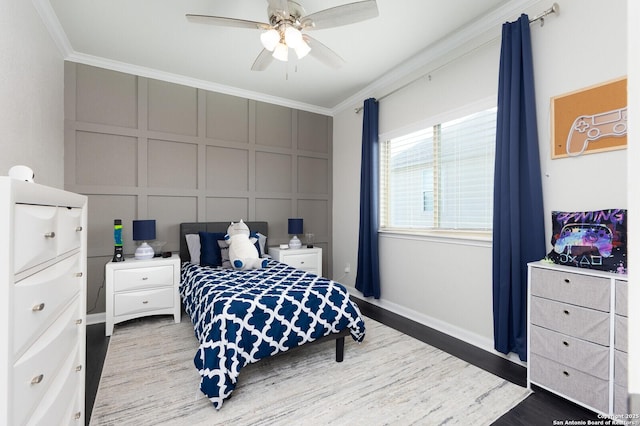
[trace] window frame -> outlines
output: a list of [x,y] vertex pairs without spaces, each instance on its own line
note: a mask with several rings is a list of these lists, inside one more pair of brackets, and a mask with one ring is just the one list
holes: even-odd
[[[478,101],[469,103],[461,107],[450,110],[402,127],[379,134],[381,152],[379,154],[381,159],[384,154],[382,150],[385,145],[384,141],[405,136],[446,122],[462,118],[497,106],[497,96],[491,96]],[[465,230],[430,228],[419,228],[383,227],[381,222],[377,232],[384,235],[423,239],[433,241],[459,240],[458,242],[483,245],[492,241],[493,230]],[[381,190],[379,201],[379,214],[382,208],[383,195]],[[383,173],[380,169],[380,186],[382,186]]]

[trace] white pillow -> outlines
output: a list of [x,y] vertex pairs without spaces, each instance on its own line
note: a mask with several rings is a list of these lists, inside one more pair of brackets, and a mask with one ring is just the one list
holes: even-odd
[[260,248],[260,252],[263,258],[266,254],[265,249],[267,240],[267,236],[264,235],[258,232],[258,233],[255,234],[258,236],[258,243]]
[[218,245],[220,249],[221,257],[221,266],[224,268],[231,269],[232,267],[229,257],[229,247],[228,243],[224,240],[218,240]]
[[201,249],[200,240],[199,234],[185,234],[186,244],[187,242],[188,249],[190,256],[190,262],[193,264],[200,265],[200,253]]

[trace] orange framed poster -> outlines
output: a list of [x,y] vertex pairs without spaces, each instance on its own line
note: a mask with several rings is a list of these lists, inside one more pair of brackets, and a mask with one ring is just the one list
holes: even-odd
[[553,159],[578,156],[584,154],[600,152],[627,148],[627,78],[621,78],[551,98],[551,155]]

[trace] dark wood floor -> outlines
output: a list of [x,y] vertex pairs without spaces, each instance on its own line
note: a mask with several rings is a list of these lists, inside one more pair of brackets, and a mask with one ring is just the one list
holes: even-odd
[[[526,386],[526,369],[503,358],[492,354],[467,343],[371,304],[357,300],[361,313],[404,333],[449,353],[467,362],[521,386]],[[492,424],[502,426],[534,426],[553,425],[554,421],[577,420],[597,420],[596,414],[542,389],[534,388],[534,393]],[[86,398],[85,404],[86,424],[88,425],[100,378],[109,340],[104,334],[104,323],[87,326],[87,341]]]

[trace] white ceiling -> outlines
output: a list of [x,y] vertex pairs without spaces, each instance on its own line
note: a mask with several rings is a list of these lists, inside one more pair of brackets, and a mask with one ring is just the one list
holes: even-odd
[[[266,71],[258,72],[250,70],[255,58],[262,49],[258,30],[223,27],[190,23],[185,17],[186,13],[213,15],[267,22],[267,0],[235,0],[231,1],[195,0],[33,0],[50,31],[67,60],[237,95],[329,114],[354,97],[363,93],[393,71],[394,78],[402,77],[402,69],[412,62],[414,70],[416,58],[427,57],[426,53],[454,38],[463,42],[509,18],[517,17],[532,0],[378,0],[379,17],[343,27],[313,31],[313,36],[343,57],[347,65],[335,71],[309,56],[299,61],[295,56],[287,63],[274,61]],[[357,0],[298,0],[308,14],[327,8],[352,2]]]

